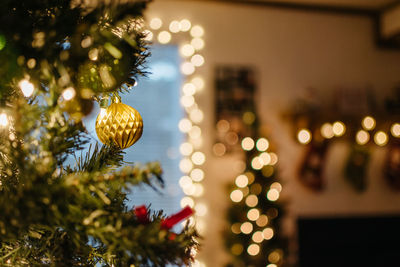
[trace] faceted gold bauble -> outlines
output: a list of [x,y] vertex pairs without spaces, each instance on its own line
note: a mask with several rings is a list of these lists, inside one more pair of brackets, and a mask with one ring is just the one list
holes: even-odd
[[123,149],[131,146],[141,137],[143,130],[143,123],[142,118],[138,111],[131,107],[122,103],[113,103],[106,109],[102,109],[96,120],[96,132],[101,142],[105,144],[112,140],[119,148]]

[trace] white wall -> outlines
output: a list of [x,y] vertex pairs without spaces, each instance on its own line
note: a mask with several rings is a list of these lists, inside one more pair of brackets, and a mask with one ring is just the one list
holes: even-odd
[[291,103],[305,87],[313,86],[326,98],[339,86],[369,85],[381,93],[381,100],[399,80],[400,66],[400,52],[380,50],[376,48],[373,38],[373,23],[367,17],[323,14],[292,10],[255,7],[206,2],[202,3],[187,1],[155,1],[149,7],[146,18],[159,17],[165,21],[187,18],[204,27],[206,46],[204,53],[206,63],[200,71],[207,81],[207,88],[199,97],[198,101],[205,113],[205,121],[202,126],[205,144],[204,151],[207,155],[205,189],[205,198],[209,205],[208,224],[202,255],[206,260],[208,266],[222,266],[226,258],[223,251],[223,242],[219,237],[221,229],[226,226],[224,222],[224,210],[229,203],[224,185],[235,178],[235,160],[241,156],[232,156],[216,159],[211,152],[214,124],[213,70],[216,65],[229,63],[256,66],[259,71],[259,83],[260,95],[259,110],[262,121],[273,129],[272,137],[279,147],[280,165],[285,195],[290,202],[290,222],[300,215],[315,215],[385,213],[400,212],[400,195],[387,188],[380,173],[384,150],[380,149],[374,152],[368,180],[369,184],[367,192],[360,194],[355,193],[344,180],[340,170],[347,152],[347,146],[341,142],[334,145],[328,153],[335,156],[328,158],[328,167],[326,171],[327,189],[319,194],[312,193],[297,182],[295,167],[300,158],[302,148],[293,141],[287,122],[281,119],[281,114],[289,108]]

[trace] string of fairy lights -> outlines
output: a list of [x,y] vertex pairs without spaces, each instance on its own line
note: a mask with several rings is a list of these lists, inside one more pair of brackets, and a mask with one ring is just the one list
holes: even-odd
[[[376,145],[380,146],[384,146],[388,143],[389,139],[389,131],[392,136],[396,138],[400,138],[400,123],[392,123],[389,129],[385,131],[381,129],[380,130],[376,130],[377,123],[375,118],[371,116],[365,116],[361,121],[361,126],[355,134],[355,140],[357,144],[362,145],[366,145],[372,140]],[[340,137],[345,135],[347,128],[344,122],[340,121],[336,121],[332,123],[327,122],[321,125],[319,129],[322,137],[326,139],[331,139],[334,137]],[[305,145],[311,142],[312,138],[313,138],[311,130],[306,128],[298,129],[297,138],[298,142]]]
[[[231,226],[231,230],[233,234],[240,234],[251,235],[252,243],[245,249],[241,243],[232,244],[231,251],[233,254],[238,256],[245,252],[252,256],[257,256],[261,251],[261,243],[272,239],[275,234],[275,230],[270,222],[279,215],[277,208],[270,208],[265,215],[257,207],[260,201],[265,201],[265,197],[269,201],[274,202],[279,199],[283,188],[279,182],[272,182],[266,190],[266,195],[262,194],[263,190],[262,186],[255,180],[254,174],[250,171],[246,171],[235,178],[235,186],[229,195],[232,202],[238,203],[243,201],[248,208],[246,216],[246,221],[234,222]],[[261,170],[264,177],[271,177],[274,172],[274,167],[278,161],[278,156],[273,152],[268,151],[271,143],[265,138],[260,138],[256,140],[250,137],[244,137],[241,142],[241,146],[244,151],[256,151],[255,155],[251,160],[251,168],[256,171]],[[270,252],[267,256],[268,262],[267,267],[275,267],[279,266],[282,260],[283,252],[279,248]]]
[[[204,234],[206,225],[204,218],[207,215],[208,209],[207,205],[201,199],[204,193],[204,187],[202,183],[205,176],[202,166],[206,160],[205,154],[201,151],[203,143],[202,134],[200,124],[205,116],[196,101],[196,95],[204,89],[204,79],[196,73],[197,69],[203,65],[205,61],[204,57],[200,53],[205,45],[203,37],[204,33],[203,27],[199,25],[193,25],[188,19],[174,20],[168,23],[156,17],[149,20],[149,29],[145,31],[147,41],[157,42],[164,45],[173,42],[177,39],[179,43],[179,52],[183,59],[180,68],[181,73],[185,76],[185,81],[182,85],[180,103],[185,112],[185,117],[181,119],[178,125],[179,130],[186,135],[186,140],[180,145],[179,150],[182,157],[179,167],[184,175],[180,178],[179,183],[185,196],[181,199],[180,204],[182,207],[189,206],[195,209],[195,218],[189,219],[191,224],[195,224],[197,229],[200,234]],[[205,267],[206,264],[196,259],[192,267]]]

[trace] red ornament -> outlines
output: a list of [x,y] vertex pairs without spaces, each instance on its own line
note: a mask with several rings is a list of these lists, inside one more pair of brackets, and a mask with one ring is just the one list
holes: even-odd
[[143,206],[139,206],[134,209],[134,213],[136,216],[139,222],[143,224],[149,223],[150,221],[148,213],[148,211],[145,205],[141,205]]
[[167,230],[171,229],[172,227],[182,220],[192,215],[193,215],[194,211],[188,206],[187,206],[179,212],[175,214],[168,217],[161,222],[161,228]]

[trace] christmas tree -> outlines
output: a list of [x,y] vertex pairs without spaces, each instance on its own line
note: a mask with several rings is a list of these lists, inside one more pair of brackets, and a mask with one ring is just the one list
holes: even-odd
[[226,266],[233,267],[241,267],[262,266],[273,267],[282,266],[287,249],[287,242],[280,229],[280,225],[283,214],[282,204],[279,200],[282,187],[277,178],[275,167],[278,161],[277,155],[271,151],[270,142],[265,137],[244,137],[241,144],[245,154],[246,167],[244,172],[235,178],[235,183],[229,186],[230,197],[233,204],[228,210],[228,220],[230,226],[225,233],[226,247],[232,256],[232,261]]
[[[147,44],[144,40],[142,13],[146,5],[145,1],[103,1],[41,0],[18,1],[2,0],[0,4],[0,77],[0,266],[165,266],[169,264],[188,264],[197,245],[195,231],[188,227],[177,233],[170,230],[176,223],[193,212],[188,208],[177,214],[168,217],[160,211],[151,211],[145,206],[135,206],[132,211],[125,205],[130,186],[146,185],[153,187],[162,186],[161,169],[157,163],[131,165],[124,162],[122,149],[132,145],[142,134],[142,122],[139,114],[132,108],[120,102],[119,94],[130,90],[137,78],[145,73],[143,66],[148,55]],[[86,153],[84,148],[91,138],[81,120],[93,109],[93,101],[98,101],[103,109],[98,119],[97,130],[100,139],[106,145],[93,147]],[[76,164],[70,164],[71,159],[75,159]]]

